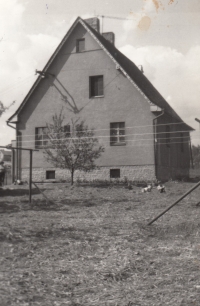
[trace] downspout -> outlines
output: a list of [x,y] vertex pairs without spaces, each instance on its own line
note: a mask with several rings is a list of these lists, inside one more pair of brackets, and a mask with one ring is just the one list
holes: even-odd
[[157,119],[162,116],[164,115],[164,109],[162,109],[162,113],[153,119],[153,123],[154,137],[154,155],[155,171],[155,175],[157,180],[157,144],[156,146],[157,140],[157,128],[156,123],[157,125]]
[[[13,148],[12,151],[12,183],[14,183],[15,179],[15,168],[16,158],[17,158],[17,162],[18,160],[18,149],[17,152],[17,157],[15,158],[15,152]],[[11,125],[10,124],[9,120],[6,121],[6,122],[8,126],[16,130],[16,147],[18,147],[18,141],[17,132],[17,128]],[[14,122],[16,124],[17,122],[18,121]]]
[[191,136],[189,136],[189,145],[190,155],[191,165],[192,169],[194,169],[193,158],[192,150],[191,141]]

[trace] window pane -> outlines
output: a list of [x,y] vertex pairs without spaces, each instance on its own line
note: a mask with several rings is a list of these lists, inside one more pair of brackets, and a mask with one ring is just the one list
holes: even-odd
[[120,136],[119,138],[119,142],[122,142],[120,143],[125,142],[125,137],[124,136]]
[[110,169],[110,178],[120,178],[120,169]]
[[76,42],[76,52],[83,52],[85,49],[85,39],[78,39]]
[[98,94],[99,96],[103,95],[103,77],[99,76],[101,77],[98,77]]
[[113,123],[110,123],[110,145],[125,145],[125,123],[123,122],[117,122]]
[[51,171],[46,171],[46,179],[55,179],[55,170],[49,170]]
[[92,76],[94,77],[90,77],[90,97],[101,96],[103,95],[103,76]]
[[64,137],[70,137],[71,133],[70,135],[70,125],[65,125],[64,128]]
[[47,145],[48,143],[48,134],[47,136],[48,128],[46,127],[40,127],[35,129],[35,146],[36,148],[40,148]]

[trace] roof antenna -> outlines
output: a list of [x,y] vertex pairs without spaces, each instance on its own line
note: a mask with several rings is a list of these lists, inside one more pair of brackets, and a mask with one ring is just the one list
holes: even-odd
[[42,78],[45,78],[46,77],[45,72],[41,71],[40,71],[36,69],[35,71],[35,75],[39,74]]
[[144,70],[142,65],[138,65],[138,66],[143,74],[144,74]]

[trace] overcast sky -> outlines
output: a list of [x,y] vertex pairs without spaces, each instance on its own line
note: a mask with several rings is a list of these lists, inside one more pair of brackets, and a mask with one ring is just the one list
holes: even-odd
[[[105,16],[103,23],[103,31],[113,31],[116,36],[116,47],[128,57],[137,65],[143,65],[145,75],[185,122],[197,130],[192,133],[192,140],[194,144],[200,144],[200,137],[199,124],[193,119],[200,118],[200,8],[200,0],[81,0],[0,0],[0,100],[5,106],[9,106],[12,102],[17,101],[0,119],[0,145],[8,145],[15,136],[15,131],[6,125],[6,121],[16,110],[36,79],[35,69],[42,69],[74,21],[78,16],[85,18],[101,15]],[[106,16],[120,18],[106,18]],[[102,21],[100,16],[101,26],[102,30]]]

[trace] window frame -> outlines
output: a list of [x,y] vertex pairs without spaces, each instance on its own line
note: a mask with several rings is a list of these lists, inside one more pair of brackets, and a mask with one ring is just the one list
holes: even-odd
[[110,169],[110,179],[117,179],[121,177],[120,169],[118,168],[114,168],[116,169]]
[[[37,149],[41,149],[45,147],[47,144],[48,146],[48,135],[43,133],[41,134],[38,133],[39,129],[45,130],[44,129],[48,130],[47,129],[49,128],[45,127],[35,127],[35,148]],[[42,135],[42,139],[38,139],[38,135],[40,138]],[[44,137],[45,135],[45,139]],[[41,145],[40,143],[41,141]]]
[[71,135],[71,129],[70,124],[66,124],[68,125],[64,125],[63,130],[64,136],[65,138],[69,138]]
[[[81,53],[85,51],[85,38],[79,38],[81,39],[76,39],[76,53]],[[81,49],[79,44],[80,42],[84,42],[84,49]]]
[[[125,134],[125,122],[111,122],[110,125],[110,146],[124,146],[126,145]],[[116,141],[114,141],[114,138],[116,138]],[[116,127],[113,126],[116,125]],[[120,133],[121,131],[121,135]]]
[[[46,170],[46,180],[50,180],[55,179],[55,170]],[[54,177],[52,178],[47,176],[50,174],[51,175],[52,173]]]
[[[104,76],[102,75],[93,75],[95,76],[90,76],[89,79],[89,98],[95,98],[104,97]],[[98,80],[101,79],[101,83],[98,83],[99,81],[96,83],[96,80]],[[97,88],[94,87],[98,86],[97,87]],[[97,94],[96,92],[97,90]]]

